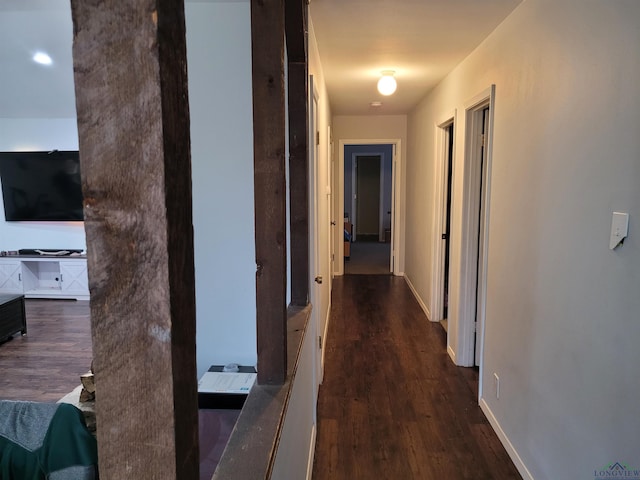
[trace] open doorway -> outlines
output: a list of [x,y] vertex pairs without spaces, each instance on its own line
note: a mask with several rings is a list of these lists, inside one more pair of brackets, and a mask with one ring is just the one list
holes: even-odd
[[442,323],[441,324],[448,333],[450,307],[452,298],[450,285],[451,281],[450,269],[452,246],[456,245],[456,240],[451,234],[453,194],[453,171],[455,147],[455,134],[456,112],[453,111],[443,116],[443,120],[437,124],[435,133],[436,139],[437,158],[436,171],[434,177],[434,192],[433,203],[434,207],[433,224],[433,255],[434,267],[432,271],[432,293],[431,320]]
[[[436,128],[437,163],[434,179],[433,254],[432,299],[431,310],[434,321],[447,320],[447,351],[456,365],[463,366],[482,366],[487,267],[487,253],[489,225],[491,178],[491,155],[495,86],[491,86],[465,103],[463,138],[459,136],[460,131],[455,110],[446,115]],[[462,148],[462,156],[457,153],[457,148]],[[483,385],[479,384],[479,396]]]
[[[482,365],[486,292],[488,234],[489,227],[491,179],[491,154],[495,87],[492,86],[467,102],[465,109],[464,157],[454,155],[452,212],[451,265],[455,267],[450,270],[448,315],[449,319],[448,351],[455,363],[461,366],[479,366],[482,379]],[[482,396],[482,386],[480,382],[478,395]]]
[[391,253],[393,169],[393,144],[358,144],[360,145],[344,145],[344,212],[345,234],[344,274],[390,274],[392,270]]
[[380,236],[379,232],[382,228],[381,215],[384,195],[381,186],[383,160],[382,155],[356,155],[353,164],[353,202],[355,206],[352,210],[354,228],[353,235],[353,240],[359,242],[378,242]]
[[453,156],[454,136],[454,123],[452,122],[444,127],[444,144],[445,148],[444,157],[444,168],[445,166],[443,188],[444,192],[443,199],[443,226],[441,239],[443,251],[442,296],[441,318],[440,322],[446,332],[448,329],[449,291],[449,277],[451,234],[451,219]]

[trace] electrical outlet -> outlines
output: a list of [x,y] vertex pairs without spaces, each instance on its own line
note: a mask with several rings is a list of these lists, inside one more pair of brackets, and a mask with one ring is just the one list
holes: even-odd
[[498,375],[494,372],[493,376],[494,378],[494,390],[496,399],[498,399],[500,394],[500,380]]

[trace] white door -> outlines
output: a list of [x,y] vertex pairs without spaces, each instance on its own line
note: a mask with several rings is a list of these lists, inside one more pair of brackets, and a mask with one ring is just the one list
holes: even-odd
[[331,129],[329,125],[327,128],[328,166],[328,209],[327,214],[330,225],[328,238],[330,255],[329,262],[329,271],[331,275],[330,290],[331,290],[332,283],[336,268],[335,261],[336,252],[334,239],[336,238],[336,229],[338,222],[342,223],[342,217],[339,219],[335,217],[336,208],[335,210],[334,183],[335,179],[334,177],[335,167],[333,147],[334,148]]
[[479,152],[480,168],[480,184],[479,201],[478,226],[478,248],[477,283],[476,316],[475,321],[476,325],[475,346],[475,365],[479,366],[481,362],[480,330],[484,327],[484,312],[486,293],[486,250],[487,206],[486,204],[488,183],[487,182],[487,149],[489,130],[489,106],[487,105],[482,111],[477,113],[478,117],[481,117],[481,128]]
[[[493,85],[469,101],[465,109],[466,136],[464,161],[461,177],[454,171],[454,186],[460,182],[464,186],[461,196],[456,200],[461,202],[462,215],[454,220],[461,227],[453,229],[458,233],[451,243],[459,248],[461,265],[456,280],[450,286],[451,298],[456,298],[455,304],[450,304],[450,323],[456,313],[457,331],[455,338],[448,337],[457,350],[456,364],[463,366],[479,365],[482,379],[482,364],[486,292],[487,258],[490,209],[491,173],[492,116],[495,87]],[[483,385],[479,383],[479,394],[481,397]]]
[[314,388],[315,386],[315,398],[317,398],[318,385],[322,382],[323,373],[322,364],[321,334],[322,330],[321,325],[322,321],[320,307],[322,291],[321,286],[325,279],[322,274],[322,266],[319,260],[320,248],[318,239],[320,230],[319,225],[319,202],[323,192],[320,183],[318,164],[318,99],[314,84],[314,78],[310,75],[309,84],[309,105],[310,109],[309,134],[309,201],[310,249],[309,256],[311,280],[310,285],[310,298],[312,306],[310,333],[316,338],[316,362]]

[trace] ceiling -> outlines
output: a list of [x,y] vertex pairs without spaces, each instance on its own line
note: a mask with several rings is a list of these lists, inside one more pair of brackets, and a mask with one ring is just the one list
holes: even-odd
[[[72,35],[72,27],[69,0],[0,0],[0,62],[2,74],[0,76],[0,117],[9,118],[75,118],[75,102],[71,51]],[[44,66],[34,63],[31,58],[35,52],[44,47],[55,62],[50,66]]]
[[[317,41],[333,115],[405,114],[483,41],[523,0],[310,0],[310,14]],[[382,70],[394,70],[398,85],[396,93],[385,98],[376,91],[376,84]],[[370,107],[373,101],[382,101],[382,107]]]
[[[456,65],[470,53],[522,0],[311,0],[310,14],[315,31],[333,114],[405,114]],[[0,0],[0,63],[2,70],[0,77],[0,118],[70,118],[76,116],[71,52],[72,28],[69,0]],[[396,94],[385,98],[376,92],[376,82],[382,70],[395,70],[398,83]],[[30,59],[36,51],[44,46],[55,61],[52,66],[40,66]],[[372,101],[381,101],[383,105],[377,108],[369,106]]]

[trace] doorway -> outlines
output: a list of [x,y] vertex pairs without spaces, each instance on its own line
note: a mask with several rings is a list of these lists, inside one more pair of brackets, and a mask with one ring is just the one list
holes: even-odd
[[[314,307],[320,304],[320,299],[322,294],[321,287],[323,280],[322,262],[320,260],[320,244],[319,239],[320,227],[320,201],[322,189],[319,169],[318,136],[318,106],[319,96],[315,84],[315,77],[310,74],[309,79],[308,103],[309,107],[309,212],[310,244],[309,260],[310,276],[310,302]],[[317,398],[318,389],[323,377],[323,361],[320,341],[314,342],[316,349],[314,376],[314,398]],[[311,319],[309,331],[315,337],[319,337],[324,330],[323,320],[319,308],[312,308],[311,313]]]
[[474,362],[476,366],[480,366],[480,350],[478,334],[478,326],[483,325],[484,315],[484,300],[486,259],[485,256],[486,249],[487,207],[485,199],[485,194],[487,190],[487,146],[489,130],[489,106],[488,102],[472,113],[475,118],[474,123],[480,131],[479,136],[479,141],[474,155],[479,163],[479,184],[477,229],[478,233],[477,245],[476,292],[475,328],[474,349]]
[[449,290],[450,244],[451,246],[451,211],[453,167],[454,123],[452,122],[444,127],[445,145],[445,160],[444,164],[445,168],[444,177],[445,181],[443,186],[444,194],[444,209],[443,213],[444,221],[441,239],[443,243],[442,247],[444,252],[442,280],[442,318],[440,321],[445,331],[448,331]]
[[342,191],[344,200],[344,220],[346,229],[343,268],[344,274],[390,274],[392,270],[392,234],[393,158],[394,144],[360,144],[358,145],[344,145],[342,153],[344,186]]
[[353,242],[378,242],[380,236],[379,232],[381,227],[381,213],[383,201],[383,193],[380,185],[382,160],[381,155],[366,156],[362,155],[356,155],[353,165],[354,177],[354,189],[353,197],[355,208],[352,208],[354,229],[353,236]]
[[[455,336],[448,335],[448,351],[458,366],[479,366],[482,379],[482,363],[486,293],[487,263],[487,253],[489,229],[491,178],[491,156],[495,86],[491,87],[469,101],[465,108],[465,136],[464,143],[465,151],[461,174],[456,170],[455,161],[452,183],[454,191],[461,190],[460,196],[452,195],[452,230],[457,238],[451,238],[451,265],[449,281],[449,299],[448,312],[450,331],[452,322],[457,324]],[[481,382],[479,388],[479,395],[483,394]]]
[[434,207],[432,244],[433,248],[432,290],[431,321],[440,322],[446,332],[448,331],[452,297],[451,264],[453,248],[458,245],[457,238],[452,235],[452,219],[455,148],[456,116],[456,110],[444,115],[435,128],[436,144],[436,168],[433,189],[434,193],[433,202]]

